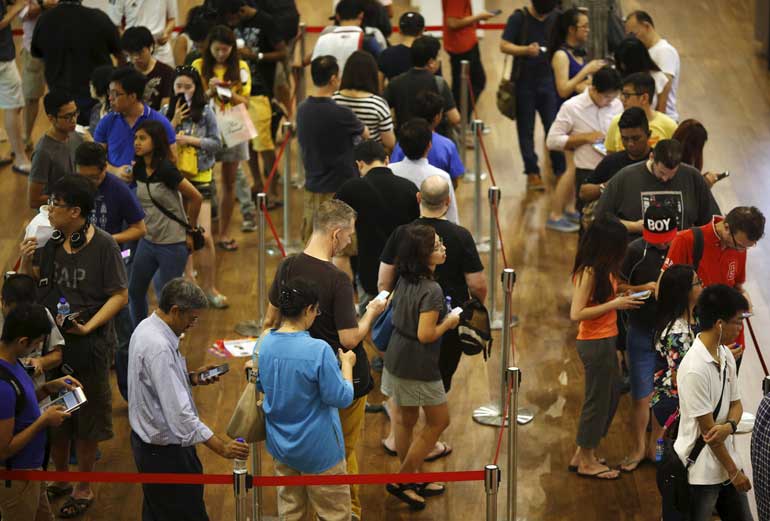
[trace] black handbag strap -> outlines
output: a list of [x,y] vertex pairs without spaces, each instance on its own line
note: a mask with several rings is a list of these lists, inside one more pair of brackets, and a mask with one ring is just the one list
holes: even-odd
[[[705,447],[706,444],[702,435],[697,438],[694,446],[687,459],[686,468],[687,468],[696,462],[701,452]],[[724,368],[722,372],[722,383],[720,397],[716,407],[712,414],[714,421],[716,421],[722,405],[726,381],[726,375],[727,363],[725,359]]]
[[156,208],[162,212],[165,216],[184,227],[186,231],[193,231],[192,227],[187,221],[183,220],[178,217],[172,212],[166,208],[160,205],[153,197],[151,192],[149,180],[145,180],[146,185],[149,198]]

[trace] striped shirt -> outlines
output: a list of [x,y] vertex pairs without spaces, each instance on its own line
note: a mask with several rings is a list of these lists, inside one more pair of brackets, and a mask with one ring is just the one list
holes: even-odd
[[338,92],[333,95],[333,100],[339,104],[350,108],[359,119],[369,130],[371,139],[381,141],[381,133],[391,131],[393,131],[393,124],[389,105],[382,97],[373,94],[366,97],[354,97],[341,94]]

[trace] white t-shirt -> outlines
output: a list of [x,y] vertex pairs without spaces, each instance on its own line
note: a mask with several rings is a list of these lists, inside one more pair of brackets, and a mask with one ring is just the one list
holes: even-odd
[[[161,36],[168,20],[178,18],[178,11],[177,0],[109,0],[111,11],[110,16],[113,21],[116,19],[120,20],[125,16],[126,28],[141,26],[147,27],[156,39]],[[165,45],[157,46],[153,56],[160,61],[172,67],[175,66],[170,40]]]
[[330,55],[336,57],[341,75],[347,60],[354,52],[362,47],[364,32],[360,27],[352,26],[333,26],[324,30],[318,40],[313,50],[312,59],[326,55]]
[[[715,423],[726,423],[731,402],[740,400],[735,359],[731,352],[724,346],[719,347],[720,364],[717,364],[698,335],[691,347],[682,360],[677,373],[680,414],[680,423],[674,449],[684,464],[701,433],[697,418],[713,413],[719,401],[722,388],[722,373],[727,379],[724,386],[724,395]],[[722,483],[730,479],[727,472],[714,455],[710,447],[706,445],[695,462],[689,467],[688,476],[689,483],[695,485],[712,485]],[[725,441],[725,446],[738,468],[742,467],[734,442],[734,436],[730,434]]]
[[402,161],[391,163],[388,166],[395,175],[407,179],[415,184],[419,190],[423,181],[427,178],[433,175],[437,175],[445,179],[449,186],[450,203],[446,215],[446,219],[455,224],[460,225],[455,193],[452,183],[451,178],[447,172],[429,164],[427,158],[422,158],[415,161],[405,157]]
[[116,26],[120,26],[121,22],[121,17],[115,17],[119,14],[115,8],[115,5],[118,0],[82,0],[82,4],[84,7],[95,8],[101,10],[107,14]]
[[676,49],[665,39],[660,39],[657,43],[648,49],[648,51],[652,59],[665,74],[672,76],[672,84],[668,98],[665,113],[677,122],[679,118],[676,106],[676,99],[680,78],[680,58]]

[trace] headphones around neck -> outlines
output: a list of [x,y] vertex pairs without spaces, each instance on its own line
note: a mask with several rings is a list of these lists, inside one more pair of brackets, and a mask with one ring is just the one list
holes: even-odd
[[[69,240],[70,246],[74,249],[78,249],[85,245],[87,238],[87,234],[90,224],[90,223],[87,219],[83,226],[78,230],[70,235]],[[57,245],[60,245],[64,243],[66,239],[66,235],[62,231],[55,229],[51,236],[50,241]]]

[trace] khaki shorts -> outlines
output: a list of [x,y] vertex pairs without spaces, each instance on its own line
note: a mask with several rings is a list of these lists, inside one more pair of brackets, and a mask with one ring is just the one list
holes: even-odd
[[24,107],[24,100],[22,95],[21,78],[15,60],[4,62],[0,62],[0,109],[6,110],[20,108]]
[[22,70],[21,76],[22,86],[22,92],[24,100],[36,100],[40,98],[44,95],[45,91],[44,63],[42,59],[36,58],[29,53],[26,49],[22,48],[20,54],[20,58]]
[[271,120],[272,122],[272,110],[269,98],[266,96],[255,96],[250,98],[249,107],[249,114],[255,125],[257,132],[257,136],[251,142],[253,149],[258,152],[274,150],[275,146],[272,137]]

